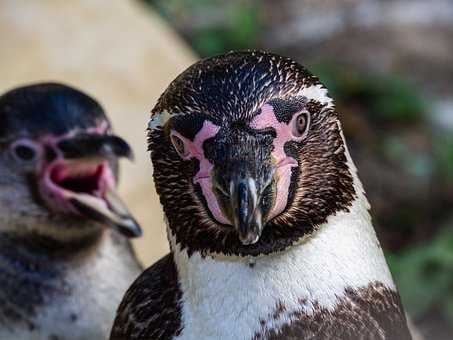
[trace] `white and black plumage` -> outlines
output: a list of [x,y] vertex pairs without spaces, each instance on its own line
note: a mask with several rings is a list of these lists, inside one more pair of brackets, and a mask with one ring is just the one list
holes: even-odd
[[0,339],[17,340],[96,340],[108,338],[115,311],[125,291],[141,270],[128,240],[117,232],[130,236],[138,236],[142,231],[116,194],[118,158],[131,156],[131,150],[125,141],[112,134],[108,120],[99,104],[89,96],[68,86],[52,83],[44,83],[17,88],[0,96]]
[[338,115],[325,87],[300,65],[290,59],[267,53],[253,52],[233,52],[201,61],[192,66],[173,81],[155,106],[149,126],[149,140],[156,187],[167,218],[171,253],[146,270],[128,290],[119,308],[111,336],[111,340],[130,339],[379,339],[405,340],[410,338],[401,303],[371,223],[368,203],[345,143]]

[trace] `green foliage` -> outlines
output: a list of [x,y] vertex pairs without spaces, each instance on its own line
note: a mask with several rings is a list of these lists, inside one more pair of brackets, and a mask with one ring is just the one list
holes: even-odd
[[370,118],[375,121],[398,123],[412,123],[418,121],[427,108],[425,103],[422,99],[417,90],[401,79],[392,75],[376,74],[365,74],[350,69],[328,64],[320,64],[312,67],[313,72],[318,75],[321,81],[326,85],[333,97],[340,101],[349,102],[353,101],[366,107]]
[[430,309],[435,308],[442,311],[453,323],[453,228],[446,228],[441,231],[433,241],[416,247],[399,254],[388,254],[387,259],[401,295],[403,303],[409,313],[416,318],[426,314]]
[[440,161],[441,167],[448,178],[453,179],[453,135],[442,135],[437,137],[439,141],[436,146],[436,154]]
[[401,135],[396,134],[390,135],[380,141],[382,153],[386,156],[387,159],[399,164],[402,169],[408,174],[424,181],[429,180],[434,174],[437,164],[435,164],[437,160],[430,152],[414,152],[410,149],[407,141]]
[[[187,1],[179,0],[150,0],[149,2],[165,17],[177,27],[195,50],[200,56],[204,57],[222,53],[234,49],[244,49],[251,48],[256,45],[256,41],[262,25],[261,17],[258,10],[253,1],[239,1],[227,2],[223,1],[191,0]],[[188,32],[184,26],[189,27]]]
[[232,9],[229,15],[229,25],[226,27],[213,27],[200,29],[194,32],[192,39],[193,46],[198,53],[203,56],[209,56],[222,53],[234,49],[246,49],[255,44],[256,37],[257,35],[259,18],[256,11],[251,7],[237,7]]

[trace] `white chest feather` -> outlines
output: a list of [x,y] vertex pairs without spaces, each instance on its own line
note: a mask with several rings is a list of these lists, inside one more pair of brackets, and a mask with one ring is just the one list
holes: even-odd
[[66,340],[100,340],[108,338],[117,308],[125,292],[131,283],[139,275],[139,269],[132,255],[125,248],[116,246],[113,241],[108,237],[96,251],[98,253],[89,261],[68,271],[66,278],[67,286],[61,294],[49,297],[44,306],[40,307],[35,316],[30,321],[34,324],[31,328],[23,324],[0,329],[0,339],[31,340],[47,340],[51,339]]
[[[342,212],[330,217],[325,225],[321,226],[315,234],[287,251],[276,255],[260,257],[254,260],[254,266],[249,265],[250,259],[238,258],[203,258],[198,254],[194,254],[189,258],[186,253],[173,244],[174,253],[183,295],[182,319],[184,327],[179,339],[252,339],[260,327],[260,320],[270,320],[269,326],[278,328],[289,321],[284,313],[277,317],[271,317],[281,303],[288,312],[299,311],[311,315],[314,311],[314,304],[332,310],[343,295],[346,287],[363,287],[372,282],[379,281],[392,290],[394,285],[382,252],[374,232],[368,210],[368,204],[356,177],[356,191],[358,196],[349,212]],[[301,304],[302,299],[307,303]]]

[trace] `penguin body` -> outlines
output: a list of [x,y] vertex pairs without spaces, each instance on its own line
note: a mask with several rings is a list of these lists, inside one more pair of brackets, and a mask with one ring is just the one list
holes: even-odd
[[40,83],[11,90],[0,97],[0,117],[2,121],[0,132],[0,339],[35,340],[74,340],[107,339],[110,331],[116,309],[124,292],[142,270],[126,236],[139,236],[140,228],[116,193],[118,158],[130,155],[131,150],[125,141],[111,132],[108,120],[99,104],[89,96],[69,86],[53,83]]
[[[193,254],[189,257],[186,252],[172,242],[172,252],[144,272],[128,291],[118,312],[116,326],[122,330],[121,336],[112,336],[112,340],[129,339],[363,339],[410,339],[402,306],[372,226],[365,197],[362,193],[349,212],[334,216],[311,237],[281,253],[262,257],[239,259],[232,259],[220,256],[211,258]],[[317,256],[321,250],[324,256]]]
[[399,297],[372,225],[367,200],[345,142],[338,113],[325,87],[303,67],[291,59],[260,51],[229,52],[198,62],[175,79],[160,98],[152,113],[148,138],[156,186],[166,216],[171,253],[142,274],[127,292],[119,308],[111,336],[112,340],[133,339],[345,339],[411,339]]
[[[110,331],[115,311],[123,294],[131,283],[139,274],[141,269],[128,242],[118,235],[108,232],[87,249],[76,258],[62,260],[44,255],[38,259],[34,253],[32,259],[25,257],[18,259],[16,247],[13,254],[9,254],[7,259],[3,252],[1,258],[2,264],[0,274],[0,339],[30,340],[99,339],[106,339]],[[61,256],[74,257],[71,249],[67,254],[57,254]]]

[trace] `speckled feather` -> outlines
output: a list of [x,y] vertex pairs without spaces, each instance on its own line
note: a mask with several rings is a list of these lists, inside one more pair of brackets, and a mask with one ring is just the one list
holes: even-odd
[[181,292],[178,286],[178,281],[176,268],[172,256],[167,255],[145,271],[134,283],[127,292],[118,310],[111,337],[112,340],[135,339],[170,339],[180,334],[182,327],[180,306]]
[[[301,339],[338,340],[410,340],[411,338],[407,329],[405,316],[401,312],[402,308],[399,295],[379,282],[357,289],[347,288],[333,311],[327,309],[320,306],[315,302],[315,313],[309,316],[305,313],[293,312],[287,317],[294,321],[277,329],[267,329],[268,320],[260,320],[261,330],[256,333],[252,340],[297,340]],[[282,314],[287,313],[283,304],[278,303],[274,312],[268,317],[275,320],[282,317]],[[301,299],[299,303],[304,304],[309,302],[305,299]]]

